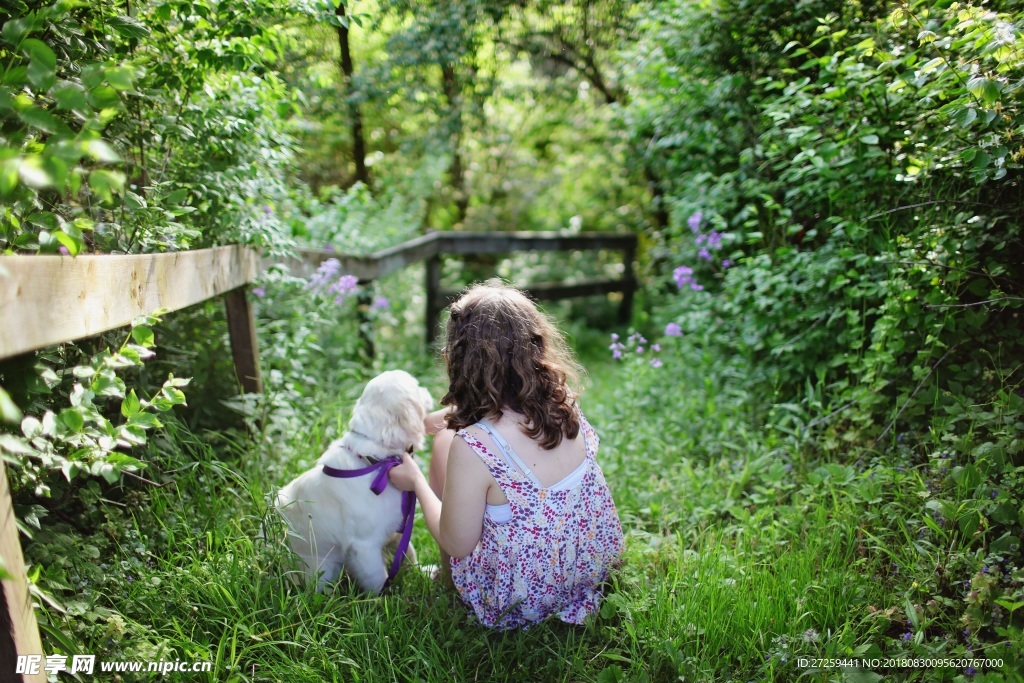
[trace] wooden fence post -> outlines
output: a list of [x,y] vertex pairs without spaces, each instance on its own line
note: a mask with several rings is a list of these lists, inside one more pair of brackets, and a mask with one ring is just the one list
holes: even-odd
[[226,313],[233,358],[238,380],[245,393],[262,393],[262,386],[259,368],[259,358],[255,326],[250,303],[246,295],[247,287],[243,286],[228,292],[225,296]]
[[633,311],[633,302],[636,285],[635,273],[633,264],[635,259],[636,251],[636,243],[635,241],[623,249],[624,255],[624,264],[623,279],[626,283],[624,287],[622,300],[620,304],[618,315],[619,323],[624,325],[629,323],[632,319]]
[[375,355],[375,345],[369,313],[373,300],[372,294],[369,289],[369,283],[362,283],[365,285],[360,288],[357,294],[357,312],[358,334],[361,341],[366,358],[372,361]]
[[425,316],[426,342],[429,347],[434,343],[440,333],[439,316],[444,307],[441,289],[441,260],[439,255],[433,255],[426,262],[426,307]]
[[[12,578],[0,582],[0,683],[27,681],[46,683],[42,645],[26,578],[24,561],[3,461],[0,459],[0,555],[5,570]],[[39,655],[40,659],[36,675],[19,675],[14,672],[18,655]]]

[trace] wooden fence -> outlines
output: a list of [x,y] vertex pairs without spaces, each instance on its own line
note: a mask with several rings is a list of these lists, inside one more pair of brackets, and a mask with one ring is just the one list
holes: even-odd
[[254,330],[243,288],[260,274],[260,259],[256,252],[240,246],[225,247],[163,254],[85,256],[0,256],[0,360],[56,344],[81,339],[129,324],[136,317],[162,309],[173,312],[225,293],[230,333],[240,382],[247,391],[259,391],[258,355]]
[[439,232],[429,234],[365,257],[359,257],[312,249],[299,250],[299,257],[285,262],[293,272],[308,274],[330,257],[340,261],[341,272],[354,275],[364,283],[379,279],[415,263],[426,261],[426,340],[429,344],[437,337],[439,316],[442,310],[458,296],[459,291],[441,289],[441,256],[449,255],[502,254],[527,251],[621,251],[623,255],[623,271],[621,279],[592,281],[568,284],[554,283],[515,284],[523,288],[536,300],[561,299],[618,292],[622,294],[618,318],[624,323],[631,319],[636,282],[633,266],[637,247],[636,234],[580,233],[573,235],[545,232],[514,232],[492,233],[468,232]]
[[[61,343],[82,339],[129,324],[135,317],[159,310],[175,311],[224,294],[232,353],[239,385],[246,392],[261,392],[257,340],[246,287],[268,266],[277,262],[290,267],[295,274],[307,275],[327,259],[338,258],[343,273],[354,275],[366,284],[421,261],[426,261],[426,342],[435,340],[440,313],[459,293],[441,287],[441,256],[447,255],[494,254],[530,251],[614,250],[623,252],[623,276],[619,279],[566,284],[553,283],[526,285],[525,289],[536,299],[553,299],[621,292],[620,319],[626,323],[632,315],[632,301],[636,286],[633,265],[637,243],[636,236],[604,233],[432,233],[361,258],[322,250],[300,250],[298,258],[282,261],[262,260],[256,251],[237,245],[167,254],[76,256],[0,256],[0,360]],[[0,459],[0,561],[10,577],[0,583],[0,683],[21,678],[10,668],[18,655],[42,654],[6,473]],[[25,674],[22,680],[46,682],[43,666],[36,675]]]

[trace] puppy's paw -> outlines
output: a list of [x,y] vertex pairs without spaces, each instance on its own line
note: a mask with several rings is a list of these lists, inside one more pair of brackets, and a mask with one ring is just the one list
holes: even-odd
[[437,581],[440,575],[440,566],[436,564],[421,564],[416,566],[424,575],[432,581]]

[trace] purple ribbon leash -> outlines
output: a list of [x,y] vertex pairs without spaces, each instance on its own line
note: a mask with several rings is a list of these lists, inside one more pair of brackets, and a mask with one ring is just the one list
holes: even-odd
[[[379,495],[385,490],[388,484],[388,472],[394,467],[401,464],[401,457],[397,455],[391,455],[369,466],[356,469],[339,469],[324,465],[322,469],[325,475],[337,478],[357,478],[378,471],[370,485],[370,489],[374,494]],[[412,534],[416,501],[415,493],[411,491],[402,491],[402,535],[396,550],[385,587],[389,585],[397,574],[409,546]]]

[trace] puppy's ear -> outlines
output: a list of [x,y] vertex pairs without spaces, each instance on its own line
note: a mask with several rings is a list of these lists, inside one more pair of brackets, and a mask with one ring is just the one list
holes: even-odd
[[419,392],[420,394],[421,404],[423,407],[425,413],[430,411],[434,406],[434,402],[432,397],[426,389],[422,387],[418,387]]
[[394,402],[389,406],[380,432],[382,440],[390,448],[403,450],[411,444],[417,449],[423,448],[424,434],[424,427],[423,423],[427,410],[410,395],[406,400]]

